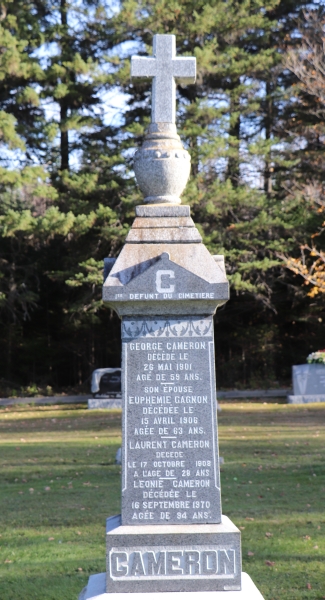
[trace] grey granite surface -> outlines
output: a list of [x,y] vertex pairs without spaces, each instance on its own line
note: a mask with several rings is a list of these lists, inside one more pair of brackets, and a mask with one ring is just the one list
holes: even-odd
[[88,409],[121,409],[122,407],[122,403],[121,394],[119,397],[109,398],[96,398],[88,399]]
[[186,84],[194,83],[196,78],[196,59],[192,57],[176,57],[176,37],[173,35],[163,35],[159,34],[153,36],[153,55],[150,57],[132,56],[131,63],[131,77],[139,77],[152,78],[152,123],[175,123],[176,82]]
[[207,317],[123,319],[122,324],[123,409],[122,480],[122,524],[155,523],[219,523],[221,519],[221,507],[216,412],[215,361],[214,357],[213,318]]
[[189,153],[184,149],[180,138],[177,133],[175,124],[170,123],[160,123],[156,124],[151,124],[142,144],[134,156],[134,170],[137,182],[144,196],[144,204],[159,204],[163,203],[174,204],[181,204],[180,197],[185,188],[188,179],[190,174],[190,164],[191,158]]
[[[173,218],[190,217],[190,206],[186,205],[168,205],[164,204],[148,205],[142,205],[142,204],[135,207],[135,212],[137,217],[150,218],[163,218],[161,217]],[[159,223],[159,221],[156,222]]]
[[325,365],[319,364],[304,364],[300,365],[296,365],[292,367],[293,389],[293,395],[307,396],[308,395],[325,395]]
[[181,204],[180,196],[184,190],[190,174],[190,154],[183,146],[175,126],[176,92],[176,82],[185,84],[194,83],[196,75],[196,59],[192,57],[176,57],[176,40],[174,35],[164,34],[158,34],[153,37],[153,57],[133,56],[131,60],[131,77],[147,77],[152,79],[152,121],[142,145],[134,155],[134,171],[138,185],[144,196],[144,204],[158,204],[162,203]]
[[[242,582],[242,587],[240,591],[233,591],[229,590],[225,591],[197,591],[175,592],[156,592],[154,586],[148,593],[138,592],[132,592],[132,600],[142,600],[145,598],[152,600],[263,600],[263,597],[250,577],[247,573],[242,572],[241,576]],[[130,600],[130,593],[106,593],[106,573],[100,573],[90,576],[88,584],[79,596],[79,600]]]
[[120,516],[107,519],[106,541],[107,547],[107,564],[106,591],[110,593],[119,592],[151,592],[154,588],[155,592],[221,590],[241,590],[241,561],[240,532],[228,518],[223,515],[221,524],[155,525],[121,526]]
[[321,395],[322,394],[317,394],[313,395],[288,395],[287,400],[288,398],[288,403],[293,404],[301,404],[316,403],[325,402],[325,394]]
[[[147,206],[145,211],[137,211],[138,215],[129,233],[125,244],[104,283],[103,290],[103,298],[120,316],[153,315],[201,315],[213,314],[218,306],[226,302],[229,296],[229,288],[222,255],[212,256],[202,242],[200,234],[189,217],[188,211],[183,212],[184,206],[166,206],[161,213],[155,213],[161,206]],[[146,227],[146,221],[156,220],[155,227]],[[184,227],[184,218],[188,219]]]
[[146,242],[155,243],[198,243],[202,242],[202,238],[196,227],[184,227],[178,224],[174,227],[162,226],[160,229],[158,222],[155,228],[142,227],[141,229],[138,225],[135,228],[131,229],[126,239],[126,243],[142,243]]
[[249,578],[242,578],[246,589],[243,596],[242,583],[240,532],[227,517],[222,517],[217,433],[213,317],[216,308],[229,300],[229,290],[223,256],[212,256],[202,242],[201,236],[190,217],[189,207],[178,205],[190,172],[190,155],[183,147],[175,126],[175,82],[189,83],[195,81],[195,58],[177,57],[175,37],[171,35],[155,35],[152,57],[132,57],[131,76],[153,78],[152,121],[141,148],[134,155],[134,171],[146,205],[136,207],[136,218],[117,261],[106,260],[103,300],[122,317],[122,393],[123,405],[122,476],[122,516],[107,519],[106,544],[107,568],[105,588],[101,574],[94,577],[82,593],[82,600],[111,598],[116,594],[150,594],[150,598],[177,593],[180,600],[182,595],[227,594],[227,600],[245,598],[253,600],[262,598]]

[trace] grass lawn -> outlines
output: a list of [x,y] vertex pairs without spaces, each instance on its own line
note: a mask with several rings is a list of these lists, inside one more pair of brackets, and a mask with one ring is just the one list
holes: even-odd
[[[33,408],[24,406],[0,408],[0,454],[1,474],[0,497],[0,600],[76,600],[91,573],[105,571],[105,518],[118,512],[120,505],[120,467],[114,464],[115,453],[120,444],[121,413],[117,411],[88,411],[79,406]],[[219,416],[220,451],[225,460],[222,470],[223,511],[242,529],[243,569],[249,573],[267,600],[325,599],[325,405],[293,406],[272,404],[232,403],[222,405],[223,410]]]

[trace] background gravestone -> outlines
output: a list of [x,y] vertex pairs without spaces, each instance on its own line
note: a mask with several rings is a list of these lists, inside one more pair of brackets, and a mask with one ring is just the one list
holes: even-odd
[[288,395],[288,402],[297,404],[315,402],[325,402],[325,365],[321,364],[304,364],[302,365],[297,365],[292,367],[293,395]]
[[103,368],[101,369],[96,369],[92,374],[91,387],[91,391],[93,395],[93,398],[88,400],[88,409],[107,408],[121,408],[121,368]]

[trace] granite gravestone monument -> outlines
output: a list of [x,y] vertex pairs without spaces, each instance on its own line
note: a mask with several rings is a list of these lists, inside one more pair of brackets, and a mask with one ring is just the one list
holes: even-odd
[[302,365],[296,365],[292,367],[293,395],[288,395],[288,402],[296,404],[319,402],[325,402],[325,365],[321,364],[304,364]]
[[121,408],[121,368],[101,368],[93,371],[91,382],[91,391],[94,397],[88,400],[88,409],[115,408]]
[[81,600],[119,598],[125,593],[138,597],[146,593],[162,599],[165,592],[180,600],[191,592],[214,592],[231,600],[238,598],[262,599],[251,578],[241,572],[241,554],[240,531],[228,518],[222,515],[217,433],[213,317],[216,308],[227,301],[229,292],[223,256],[210,256],[190,216],[189,206],[180,206],[180,197],[189,175],[190,159],[177,134],[175,123],[175,82],[188,83],[195,81],[195,58],[176,58],[175,36],[158,34],[154,39],[153,58],[132,58],[131,76],[153,77],[152,121],[142,147],[135,155],[134,170],[144,197],[144,205],[136,206],[136,217],[121,253],[108,274],[103,287],[103,298],[118,314],[122,321],[122,391],[123,413],[122,458],[122,514],[106,521],[107,573],[91,577]]

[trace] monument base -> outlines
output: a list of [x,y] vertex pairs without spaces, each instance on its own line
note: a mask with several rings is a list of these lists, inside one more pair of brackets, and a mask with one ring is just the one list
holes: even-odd
[[325,402],[325,394],[314,394],[312,395],[309,394],[305,395],[288,395],[287,399],[289,404],[299,404],[316,403]]
[[241,554],[240,531],[227,516],[222,515],[222,522],[217,524],[141,525],[121,525],[121,515],[107,518],[106,541],[107,569],[106,592],[111,593],[142,593],[151,592],[154,588],[155,592],[236,591],[241,590]]
[[88,409],[121,409],[122,407],[122,402],[121,397],[116,397],[112,398],[96,398],[88,399]]
[[[152,590],[146,593],[150,596],[150,600],[263,600],[263,597],[248,574],[243,572],[241,575],[242,587],[240,591],[213,591],[161,592],[154,592],[154,584],[152,584]],[[106,593],[106,573],[101,573],[90,576],[87,586],[82,590],[78,600],[130,600],[131,595],[133,600],[143,600],[144,593],[140,592],[131,594],[129,593]]]

